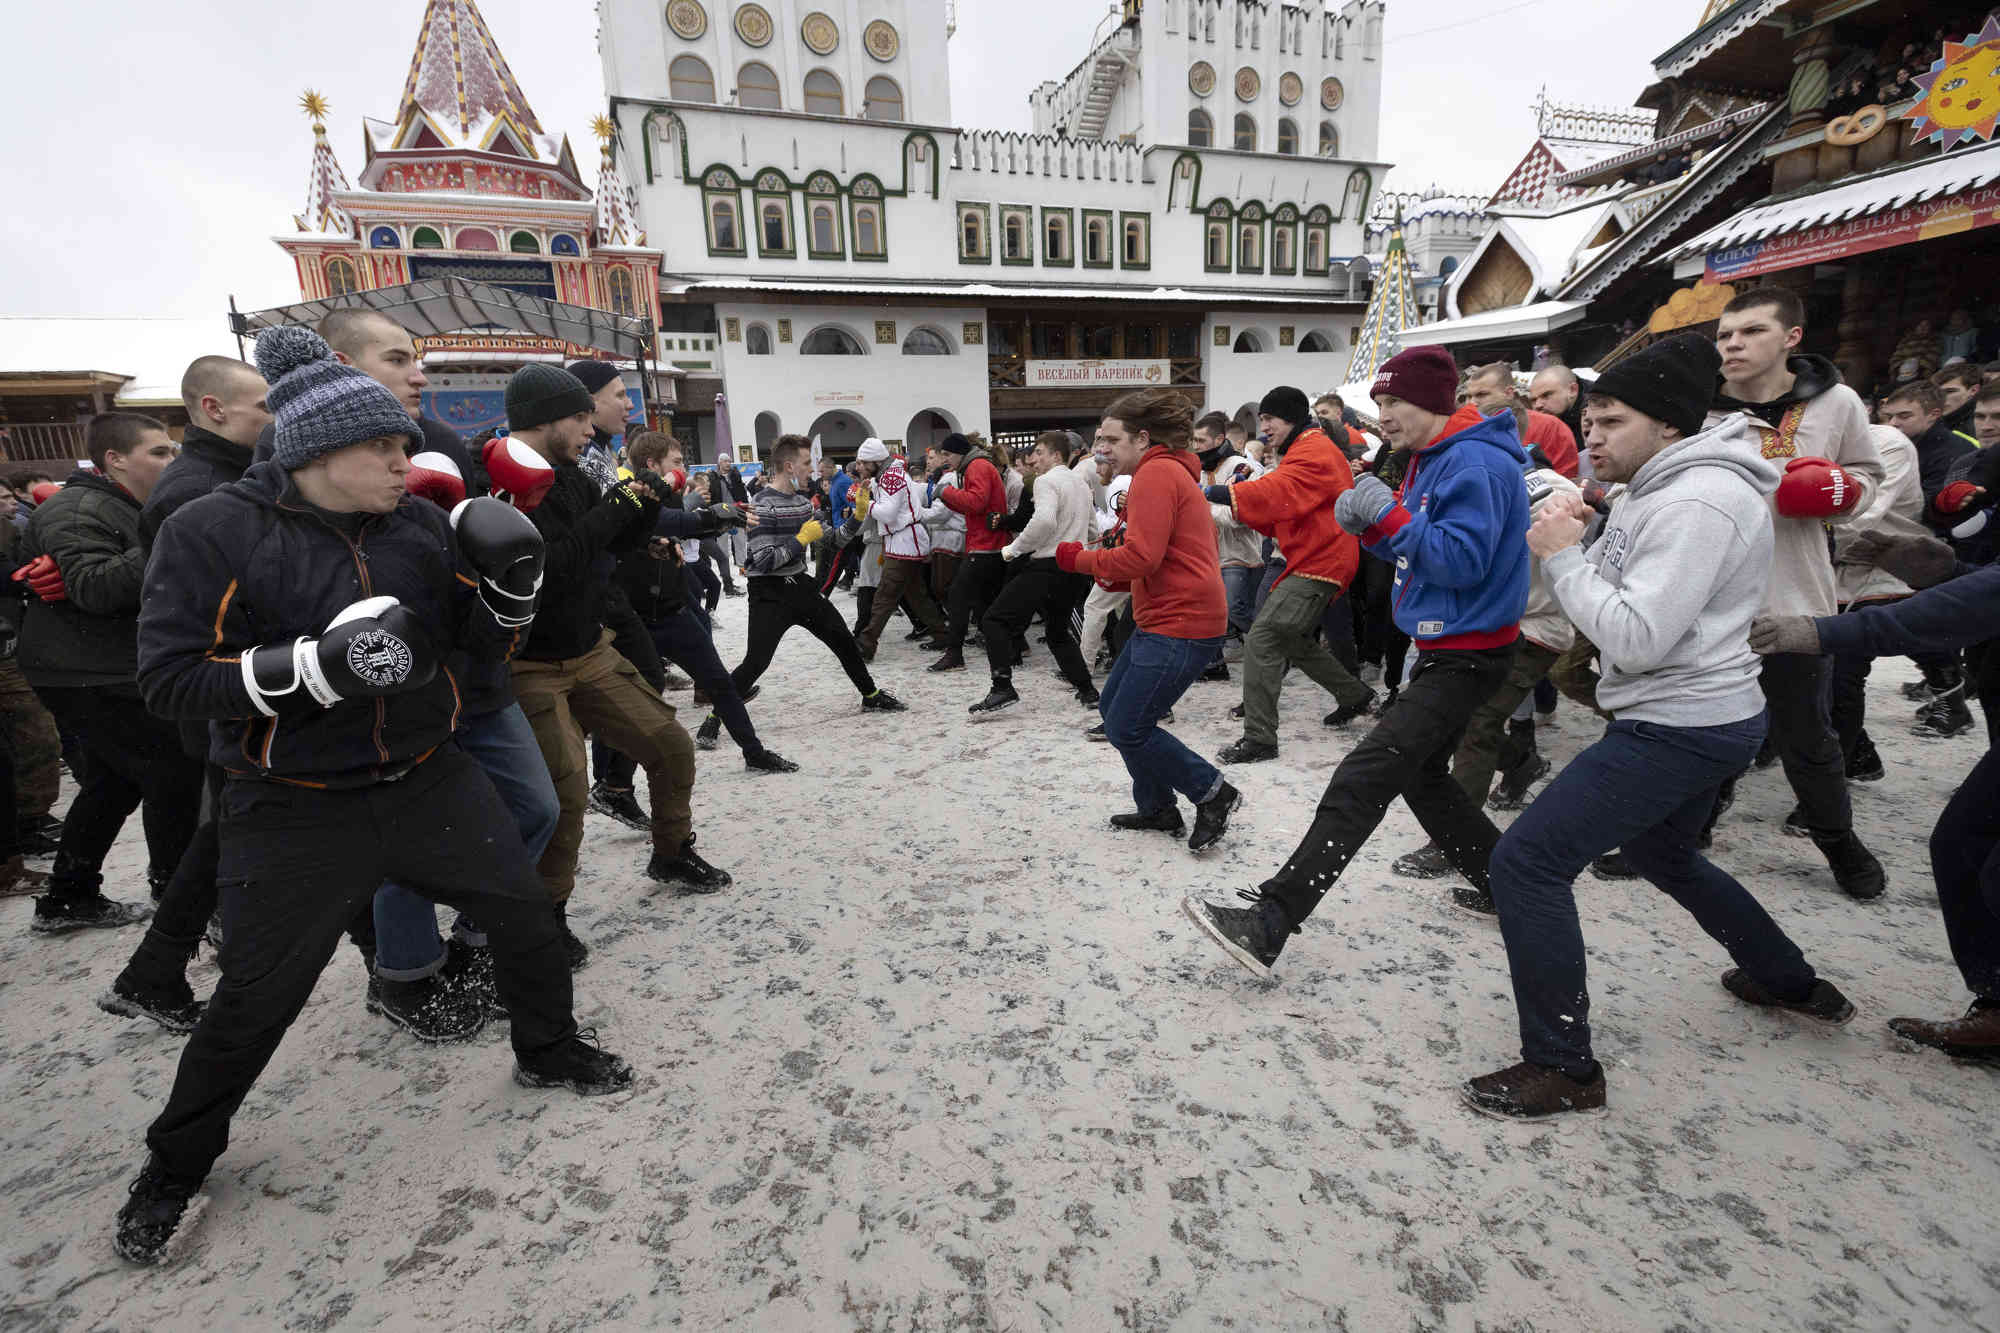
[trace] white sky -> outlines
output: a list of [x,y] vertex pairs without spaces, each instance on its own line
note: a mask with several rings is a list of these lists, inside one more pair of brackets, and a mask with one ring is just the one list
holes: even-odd
[[[393,118],[422,12],[421,0],[328,5],[266,0],[76,0],[7,6],[8,77],[0,81],[0,176],[8,200],[0,213],[0,315],[200,316],[223,310],[232,291],[245,310],[296,300],[297,285],[288,259],[270,241],[303,205],[313,136],[295,101],[308,86],[330,98],[329,136],[351,180],[362,164],[360,117]],[[1491,191],[1533,139],[1532,103],[1540,86],[1561,101],[1625,107],[1650,80],[1650,60],[1694,27],[1701,0],[1389,0],[1381,156],[1398,164],[1389,188]],[[1028,129],[1027,90],[1080,61],[1106,6],[1091,0],[959,0],[959,30],[951,45],[954,121],[966,127]],[[480,8],[545,129],[568,134],[594,185],[594,143],[587,124],[603,104],[592,5],[586,0],[481,0]]]

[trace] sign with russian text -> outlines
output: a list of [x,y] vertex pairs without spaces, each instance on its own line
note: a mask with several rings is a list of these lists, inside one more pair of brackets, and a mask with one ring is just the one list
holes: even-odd
[[2000,183],[1838,223],[1804,229],[1708,253],[1705,262],[1706,281],[1721,282],[1820,263],[2000,224]]
[[1163,360],[1029,360],[1025,368],[1026,387],[1077,388],[1114,387],[1142,387],[1168,384],[1170,377],[1170,362]]

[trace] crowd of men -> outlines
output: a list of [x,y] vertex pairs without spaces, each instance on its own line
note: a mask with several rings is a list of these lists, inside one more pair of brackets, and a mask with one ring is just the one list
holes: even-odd
[[[575,1024],[570,977],[590,956],[566,918],[590,807],[651,835],[644,875],[683,892],[718,893],[732,881],[696,849],[695,760],[727,731],[753,773],[798,770],[761,741],[748,708],[786,632],[799,627],[830,651],[867,712],[905,711],[871,671],[899,611],[942,682],[984,651],[988,688],[965,704],[971,722],[1005,719],[1021,703],[1035,620],[1057,676],[1129,770],[1133,804],[1111,827],[1173,835],[1199,855],[1226,837],[1247,766],[1276,757],[1290,670],[1334,697],[1326,729],[1368,728],[1340,758],[1298,848],[1236,905],[1184,900],[1202,936],[1263,979],[1400,795],[1429,838],[1394,863],[1399,875],[1462,877],[1451,901],[1499,924],[1519,1007],[1522,1060],[1464,1085],[1473,1109],[1512,1120],[1602,1111],[1607,1089],[1590,1041],[1577,875],[1643,877],[1678,901],[1732,957],[1720,983],[1741,1002],[1843,1024],[1856,1012],[1741,883],[1703,854],[1742,774],[1777,761],[1798,800],[1787,826],[1819,849],[1839,890],[1863,903],[1885,892],[1885,872],[1856,831],[1848,784],[1886,778],[1866,729],[1864,684],[1875,656],[1910,655],[1923,669],[1918,736],[1960,735],[1977,698],[1993,740],[2000,681],[1991,513],[2000,386],[1949,403],[1927,382],[1891,394],[1878,425],[1828,362],[1798,353],[1804,315],[1791,293],[1761,288],[1731,302],[1713,340],[1684,334],[1641,350],[1586,384],[1557,366],[1521,386],[1505,364],[1461,370],[1435,347],[1397,354],[1372,384],[1373,419],[1286,385],[1265,394],[1253,423],[1197,411],[1175,390],[1140,390],[1110,405],[1092,441],[1053,429],[1017,455],[953,433],[912,459],[871,438],[841,467],[796,435],[777,439],[752,490],[732,468],[690,476],[678,441],[637,427],[621,377],[603,362],[526,366],[507,385],[507,430],[468,445],[422,411],[423,370],[406,331],[357,309],[261,336],[255,363],[198,359],[182,383],[191,425],[177,448],[156,420],[113,412],[90,423],[90,465],[45,492],[12,537],[17,633],[2,634],[0,886],[37,895],[31,929],[49,934],[151,921],[101,1006],[188,1037],[115,1234],[127,1260],[156,1261],[227,1140],[230,1121],[346,936],[367,964],[366,1009],[428,1042],[458,1041],[508,1021],[519,1083],[596,1095],[630,1086],[633,1070]],[[1894,1019],[1901,1036],[1967,1060],[2000,1058],[2000,762],[1989,751],[1951,800],[1930,843],[1947,935],[1974,1004],[1962,1019]],[[1241,678],[1240,735],[1209,760],[1165,728],[1195,683]],[[1535,740],[1559,693],[1606,719],[1603,737],[1556,773]],[[151,906],[105,894],[103,860],[132,812],[143,811]],[[744,657],[726,669],[712,632],[735,570],[746,580]],[[221,980],[198,999],[186,969],[204,939],[217,949]],[[50,812],[59,750],[77,786],[58,827]],[[708,710],[691,734],[666,696],[678,688]],[[831,595],[854,588],[851,623]]]

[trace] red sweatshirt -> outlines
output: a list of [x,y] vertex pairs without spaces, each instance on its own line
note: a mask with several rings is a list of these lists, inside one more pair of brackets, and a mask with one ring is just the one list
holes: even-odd
[[1230,486],[1231,507],[1240,523],[1275,539],[1287,562],[1278,583],[1294,574],[1347,588],[1358,569],[1359,543],[1334,520],[1333,501],[1354,484],[1347,455],[1317,427],[1304,430],[1293,440],[1276,466],[1259,477]]
[[943,486],[938,495],[951,510],[966,515],[966,551],[968,555],[1001,550],[1012,538],[1011,532],[989,528],[987,515],[1008,513],[1004,480],[993,462],[984,456],[968,456],[969,461],[960,469],[961,487]]
[[1081,551],[1075,569],[1109,583],[1131,583],[1134,618],[1139,628],[1169,637],[1199,640],[1221,636],[1227,629],[1227,608],[1212,517],[1197,480],[1201,471],[1196,454],[1156,445],[1145,451],[1127,494],[1124,543],[1116,548]]
[[1528,424],[1523,442],[1524,447],[1539,447],[1557,472],[1574,481],[1579,469],[1579,445],[1569,427],[1560,418],[1529,409],[1526,414]]

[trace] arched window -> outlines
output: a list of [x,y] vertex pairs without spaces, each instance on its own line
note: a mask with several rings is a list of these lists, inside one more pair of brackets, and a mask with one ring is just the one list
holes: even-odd
[[777,200],[765,200],[759,206],[760,244],[764,252],[786,252],[792,249],[789,233],[789,208],[787,203]]
[[1218,221],[1211,221],[1207,227],[1206,250],[1206,264],[1209,269],[1226,269],[1228,265],[1228,224]]
[[1441,262],[1439,268],[1440,276],[1448,277],[1457,271],[1461,263],[1457,256],[1447,256]]
[[1299,148],[1297,124],[1289,118],[1281,118],[1278,125],[1277,138],[1277,150],[1281,155],[1297,155]]
[[1023,214],[1010,212],[1005,215],[1003,226],[1003,259],[1026,263],[1030,258],[1026,248],[1027,220]]
[[1310,272],[1325,272],[1327,265],[1327,245],[1326,232],[1323,227],[1312,227],[1308,229],[1305,250],[1305,266]]
[[1257,151],[1257,130],[1254,118],[1246,113],[1238,113],[1234,121],[1234,148],[1241,151]]
[[770,355],[772,351],[771,333],[764,324],[753,323],[745,330],[745,342],[746,352],[750,355]]
[[866,83],[863,112],[864,118],[879,121],[901,121],[903,117],[903,97],[900,88],[894,80],[885,76],[875,76]]
[[517,231],[509,237],[509,250],[514,253],[535,254],[541,253],[540,242],[534,234],[526,231]]
[[370,247],[378,249],[393,249],[400,248],[400,239],[394,227],[380,226],[372,230],[370,236]]
[[682,55],[672,61],[669,69],[670,97],[676,100],[713,104],[716,100],[713,74],[707,64],[695,55]]
[[807,74],[804,81],[804,110],[809,113],[836,116],[844,115],[844,103],[841,85],[837,77],[825,69],[817,69]]
[[1294,226],[1280,223],[1273,226],[1271,261],[1273,272],[1291,272],[1294,266],[1293,247]]
[[903,341],[902,351],[905,356],[948,356],[953,354],[951,346],[945,336],[932,329],[919,327],[912,330]]
[[580,248],[576,239],[571,235],[558,233],[551,238],[550,253],[555,256],[575,257],[580,255]]
[[623,268],[613,268],[607,275],[607,291],[610,308],[615,314],[630,315],[635,314],[634,288],[630,272]]
[[1209,115],[1203,110],[1196,109],[1189,111],[1188,120],[1187,141],[1192,147],[1210,147],[1213,143],[1213,123]]
[[961,257],[971,259],[985,259],[987,254],[984,226],[984,214],[976,209],[967,208],[961,212]]
[[1092,217],[1087,220],[1085,226],[1085,250],[1084,259],[1087,264],[1108,265],[1112,262],[1109,244],[1109,219]]
[[1069,263],[1072,257],[1068,225],[1069,221],[1067,213],[1052,213],[1045,219],[1044,262],[1055,264]]
[[356,291],[358,287],[358,279],[355,265],[343,258],[334,258],[327,263],[326,270],[329,295],[339,295]]
[[444,249],[444,244],[440,235],[435,229],[428,227],[418,227],[412,234],[411,245],[412,249]]
[[1311,330],[1299,341],[1297,349],[1300,353],[1330,353],[1335,350],[1329,337],[1319,330]]
[[497,252],[500,248],[497,237],[492,231],[482,228],[460,228],[456,238],[456,248],[463,251]]
[[1237,353],[1260,353],[1265,350],[1261,338],[1255,331],[1245,330],[1239,334],[1235,340],[1232,350]]
[[880,205],[874,203],[854,204],[854,251],[857,256],[879,257],[886,253],[884,240]]
[[712,199],[709,206],[710,246],[714,251],[735,251],[743,248],[738,226],[736,201],[731,198],[721,197]]
[[859,356],[866,355],[866,349],[858,339],[844,328],[834,325],[826,325],[818,328],[809,333],[800,345],[800,355],[826,355]]
[[776,74],[769,66],[760,62],[753,61],[742,65],[738,75],[737,102],[742,107],[766,109],[783,109],[781,86]]
[[836,215],[832,204],[825,202],[815,202],[811,210],[811,238],[812,248],[815,252],[831,254],[838,251],[839,240]]
[[1331,121],[1322,121],[1319,128],[1319,138],[1318,155],[1327,158],[1337,157],[1339,149],[1337,129]]
[[1123,263],[1127,266],[1143,266],[1149,262],[1145,219],[1133,218],[1124,222],[1123,235]]
[[1262,267],[1262,223],[1242,223],[1238,230],[1238,243],[1237,266],[1240,270],[1256,270]]

